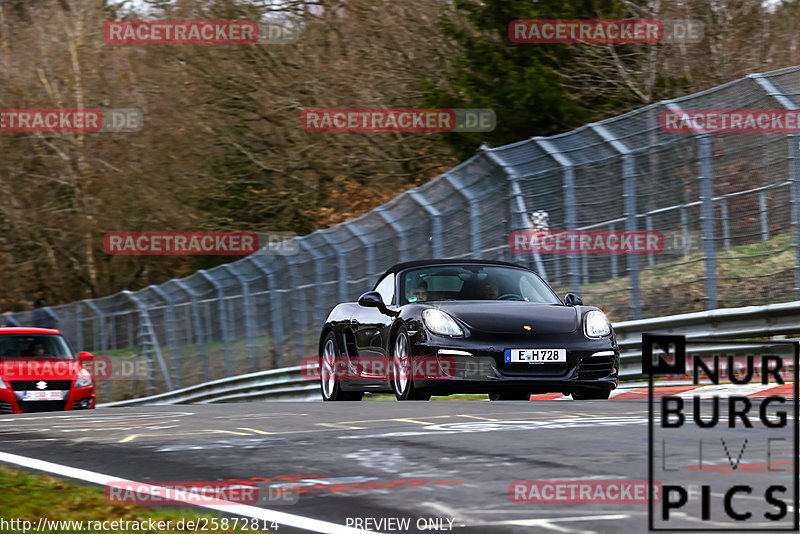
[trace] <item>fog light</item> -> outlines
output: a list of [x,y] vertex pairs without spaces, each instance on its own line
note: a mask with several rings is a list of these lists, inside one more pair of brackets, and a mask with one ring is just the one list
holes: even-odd
[[72,409],[77,410],[90,409],[91,407],[91,398],[85,398],[83,399],[75,402]]

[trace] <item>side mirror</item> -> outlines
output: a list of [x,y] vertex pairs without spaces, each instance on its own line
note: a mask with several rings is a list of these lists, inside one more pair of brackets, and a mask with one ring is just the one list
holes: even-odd
[[567,306],[583,305],[583,302],[581,298],[573,293],[567,293],[564,298],[564,301]]
[[91,363],[94,361],[94,356],[90,353],[85,351],[81,351],[78,355],[79,362],[82,364]]
[[363,307],[385,308],[385,306],[380,295],[377,291],[370,291],[361,295],[358,300],[358,304]]
[[381,295],[376,291],[370,291],[361,295],[358,300],[358,304],[363,307],[370,307],[377,308],[382,313],[386,315],[397,315],[397,312],[393,312],[387,308],[382,299]]

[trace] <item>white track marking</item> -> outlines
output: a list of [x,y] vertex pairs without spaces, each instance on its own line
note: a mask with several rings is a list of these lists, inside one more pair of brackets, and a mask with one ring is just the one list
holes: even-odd
[[275,413],[265,414],[240,414],[221,416],[215,416],[214,419],[234,420],[245,419],[249,419],[280,418],[284,418],[290,416],[299,417],[306,416],[309,414],[302,413],[276,412]]
[[166,417],[174,417],[191,416],[196,415],[192,412],[161,412],[155,411],[147,413],[128,413],[122,412],[113,414],[105,412],[88,414],[85,410],[77,414],[51,415],[47,416],[23,414],[15,414],[6,418],[0,418],[0,422],[12,422],[18,424],[24,422],[33,424],[46,421],[56,423],[77,420],[82,424],[93,423],[101,423],[119,421],[124,421],[133,419],[144,418],[158,419]]
[[580,517],[564,517],[548,518],[526,519],[518,519],[486,523],[482,523],[482,525],[508,525],[526,527],[538,527],[559,532],[581,534],[593,534],[597,531],[591,530],[578,530],[559,525],[558,523],[566,523],[578,521],[622,520],[631,518],[629,514],[611,514],[607,515],[599,515]]
[[[24,443],[27,443],[35,441],[56,441],[59,439],[55,438],[34,438],[30,439],[25,439]],[[0,441],[0,443],[13,443],[18,444],[21,442],[18,440],[6,440],[4,441]]]
[[[173,500],[221,512],[272,522],[305,530],[329,534],[370,534],[374,532],[349,527],[325,521],[312,519],[306,517],[248,505],[238,504],[227,501],[220,501],[227,504],[195,504],[189,498],[173,498]],[[112,482],[136,484],[141,493],[152,495],[154,491],[162,495],[164,488],[148,484],[118,478],[103,474],[3,452],[0,452],[0,462],[16,465],[65,477],[84,481],[104,486]]]

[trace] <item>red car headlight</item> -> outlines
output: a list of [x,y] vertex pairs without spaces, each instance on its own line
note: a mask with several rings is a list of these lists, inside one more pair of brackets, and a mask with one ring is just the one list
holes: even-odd
[[78,377],[75,383],[75,388],[86,387],[92,385],[92,378],[90,373],[85,369],[81,369],[78,374]]

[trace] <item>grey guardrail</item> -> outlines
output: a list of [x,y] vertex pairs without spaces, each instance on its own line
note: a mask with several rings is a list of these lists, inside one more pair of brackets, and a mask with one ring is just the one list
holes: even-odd
[[[800,334],[800,301],[787,303],[724,309],[615,323],[614,327],[622,353],[620,375],[621,380],[639,380],[643,378],[641,363],[641,334],[654,333],[685,335],[688,341],[695,339],[735,339]],[[104,407],[229,402],[263,400],[280,400],[311,401],[320,399],[318,380],[304,377],[300,366],[295,366],[237,376],[213,381],[153,396],[98,405]],[[733,343],[695,351],[734,353],[757,350],[758,346]]]
[[[694,339],[732,339],[757,338],[784,335],[800,335],[800,300],[786,303],[722,309],[616,323],[614,328],[621,351],[621,361],[620,378],[624,380],[635,380],[643,378],[641,363],[641,334],[646,333],[685,335],[688,342]],[[739,345],[732,344],[691,350],[696,354],[704,352],[733,353],[752,352],[759,349],[759,345]]]
[[[264,400],[280,400],[307,401],[320,399],[319,380],[304,377],[301,365],[230,377],[156,395],[134,399],[102,404],[97,407],[112,407],[187,404],[194,403],[203,404],[207,403]],[[313,367],[306,370],[313,371]]]

